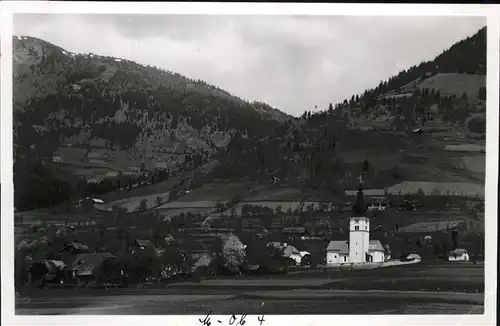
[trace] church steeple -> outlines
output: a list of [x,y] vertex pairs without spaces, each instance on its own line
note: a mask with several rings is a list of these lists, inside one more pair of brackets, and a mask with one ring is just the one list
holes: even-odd
[[357,216],[364,214],[367,210],[367,208],[365,204],[363,194],[362,178],[360,175],[360,182],[358,186],[358,190],[356,202],[353,207],[353,211]]

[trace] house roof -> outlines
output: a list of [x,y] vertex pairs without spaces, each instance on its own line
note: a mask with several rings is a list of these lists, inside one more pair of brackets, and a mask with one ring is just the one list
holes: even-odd
[[289,228],[284,228],[283,231],[285,233],[300,233],[300,234],[305,232],[306,231],[305,228],[301,227],[287,227]]
[[344,240],[340,241],[330,241],[330,242],[327,247],[327,251],[334,251],[338,252],[342,254],[348,254],[349,252],[348,242]]
[[138,246],[151,249],[152,250],[159,256],[163,253],[149,240],[146,240],[136,239],[135,242]]
[[369,243],[369,251],[385,251],[380,241],[378,240],[370,240]]
[[73,242],[68,244],[62,249],[62,251],[66,250],[77,251],[86,251],[88,250],[88,246],[82,244],[77,242]]
[[279,248],[283,245],[279,242],[268,242],[266,245],[266,247],[270,247]]
[[462,249],[456,249],[451,251],[450,250],[449,255],[462,255],[468,252],[466,251],[468,250]]
[[41,265],[45,266],[46,269],[48,273],[52,273],[62,269],[66,266],[64,262],[56,260],[48,260],[47,259],[40,261],[36,262],[31,265],[30,269],[36,265],[40,266]]
[[293,254],[297,254],[300,255],[300,251],[298,249],[291,245],[288,245],[283,249],[282,254],[283,257],[289,257]]
[[135,242],[138,245],[144,247],[154,247],[154,246],[150,240],[148,240],[136,239]]
[[110,253],[86,253],[78,255],[74,261],[71,265],[70,270],[75,271],[75,274],[80,276],[87,275],[92,275],[95,268],[99,267],[109,258],[115,258],[115,256]]

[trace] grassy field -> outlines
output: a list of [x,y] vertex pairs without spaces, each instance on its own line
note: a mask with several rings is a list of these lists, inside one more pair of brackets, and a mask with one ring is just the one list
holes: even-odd
[[261,277],[238,277],[227,279],[201,281],[199,284],[189,282],[166,285],[156,285],[151,288],[133,289],[87,290],[41,290],[19,289],[20,297],[30,296],[31,301],[29,305],[26,301],[17,300],[16,307],[16,314],[206,314],[210,309],[213,313],[282,314],[304,313],[309,314],[416,313],[462,314],[465,307],[469,313],[482,313],[484,309],[484,264],[437,262],[433,262],[373,270],[347,271],[326,273],[320,270],[313,270],[283,276]]
[[473,172],[480,173],[485,173],[485,155],[480,155],[476,156],[463,156],[462,160],[466,168]]
[[160,193],[156,193],[148,195],[130,197],[110,202],[100,206],[101,209],[108,210],[112,210],[113,206],[117,205],[125,209],[129,212],[134,211],[139,205],[141,201],[145,199],[147,201],[146,204],[147,209],[149,209],[157,206],[157,197],[161,198],[162,202],[168,201],[169,196],[169,192],[164,192]]
[[443,221],[431,221],[414,223],[404,227],[400,229],[401,232],[418,233],[426,233],[445,230],[451,228],[456,225],[464,224],[465,222],[462,220],[447,220]]
[[476,102],[477,100],[477,94],[480,87],[486,87],[486,77],[483,75],[476,75],[449,73],[439,73],[420,82],[417,87],[420,89],[428,88],[432,88],[440,91],[441,94],[455,94],[459,99],[464,92],[467,94],[469,101]]
[[408,193],[413,194],[417,193],[420,188],[426,195],[431,195],[433,191],[437,191],[441,194],[454,194],[461,195],[466,194],[467,196],[476,197],[477,194],[480,198],[484,198],[484,184],[469,183],[461,182],[431,182],[409,181],[405,181],[388,188],[388,193],[395,195]]

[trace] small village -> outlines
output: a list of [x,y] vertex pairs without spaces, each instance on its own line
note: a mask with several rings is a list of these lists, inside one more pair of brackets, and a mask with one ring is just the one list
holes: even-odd
[[[266,207],[243,205],[241,217],[220,214],[217,220],[200,214],[182,214],[167,221],[152,217],[142,217],[142,223],[137,223],[140,215],[104,212],[97,208],[105,203],[100,199],[90,197],[75,202],[74,209],[84,215],[96,215],[94,219],[84,219],[58,227],[47,225],[32,225],[26,232],[36,235],[31,241],[22,240],[17,249],[28,257],[16,271],[16,281],[20,285],[42,288],[81,288],[136,287],[145,284],[149,285],[227,277],[282,275],[310,270],[323,270],[326,276],[330,271],[387,268],[400,265],[421,263],[423,259],[475,263],[482,258],[481,248],[467,240],[466,246],[469,250],[459,247],[458,236],[469,228],[463,221],[445,227],[424,233],[402,233],[397,223],[389,227],[378,222],[383,215],[413,213],[424,208],[419,200],[402,199],[397,207],[387,196],[364,196],[363,191],[363,180],[360,175],[358,189],[348,194],[356,194],[356,198],[339,206],[324,202],[323,207],[301,207],[302,213],[274,211]],[[109,217],[113,213],[118,225],[104,224],[103,216]],[[400,245],[394,240],[404,237],[406,243]],[[224,208],[217,207],[215,211],[225,212]],[[479,198],[475,205],[482,205]],[[23,213],[17,213],[18,221]]]

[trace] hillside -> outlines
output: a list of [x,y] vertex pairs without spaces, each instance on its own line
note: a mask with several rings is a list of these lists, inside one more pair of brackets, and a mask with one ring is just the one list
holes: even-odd
[[[284,133],[276,137],[256,142],[250,140],[233,137],[234,146],[228,146],[225,156],[221,158],[220,175],[236,177],[250,176],[256,179],[275,176],[285,183],[294,183],[315,187],[319,186],[339,194],[358,183],[357,175],[365,169],[366,187],[384,188],[405,181],[471,182],[480,184],[484,182],[484,174],[471,172],[463,163],[465,153],[448,153],[445,149],[448,144],[470,143],[484,145],[485,131],[485,96],[486,29],[483,28],[474,35],[457,43],[432,60],[424,62],[400,73],[372,89],[336,105],[331,104],[327,110],[316,112],[304,112],[301,118],[287,124],[288,128]],[[480,166],[484,159],[484,155],[474,157]],[[424,129],[424,134],[411,133],[417,128]]]
[[235,132],[240,132],[246,137],[266,137],[291,116],[260,102],[249,103],[203,81],[190,79],[175,73],[117,58],[97,55],[72,53],[57,46],[36,38],[22,36],[13,38],[14,118],[16,192],[20,197],[30,182],[23,179],[33,171],[33,165],[43,161],[47,166],[52,160],[65,164],[64,169],[70,175],[95,177],[101,175],[102,169],[118,173],[125,173],[140,169],[141,165],[161,166],[170,170],[186,164],[199,166],[208,162],[217,150],[226,146]]
[[[16,164],[16,170],[30,173],[16,173],[16,192],[23,187],[34,187],[26,193],[39,193],[39,189],[45,189],[45,199],[39,204],[66,199],[69,193],[77,195],[109,192],[124,186],[133,192],[112,195],[109,199],[134,197],[134,208],[145,194],[151,204],[153,194],[175,201],[178,194],[198,188],[208,182],[247,182],[290,187],[303,194],[319,190],[321,198],[340,195],[357,185],[359,173],[364,172],[365,187],[382,189],[405,182],[450,182],[484,184],[484,154],[472,156],[459,152],[447,152],[447,146],[471,143],[484,146],[485,128],[485,28],[475,35],[457,43],[433,60],[414,66],[372,89],[320,112],[306,112],[300,119],[291,119],[283,113],[260,102],[247,103],[215,87],[171,73],[119,59],[98,56],[94,54],[82,55],[72,54],[40,40],[28,39],[16,40],[16,101],[17,159],[28,153],[30,158]],[[58,162],[49,165],[57,171],[57,178],[47,171],[47,165],[33,173],[37,157],[50,157],[54,152]],[[146,173],[159,167],[168,168],[174,175],[156,177]],[[135,190],[131,189],[144,182],[154,183],[169,178],[169,183]],[[31,91],[40,75],[40,80],[51,76],[41,92]],[[27,195],[19,196],[19,202],[30,202],[35,200]],[[425,130],[423,134],[412,134],[414,127]],[[57,53],[56,60],[45,54],[32,55],[38,53]],[[224,200],[229,201],[237,194],[230,192]],[[35,50],[24,50],[27,40]],[[35,71],[35,77],[28,74],[26,68]],[[271,201],[274,195],[270,193],[267,197]]]

